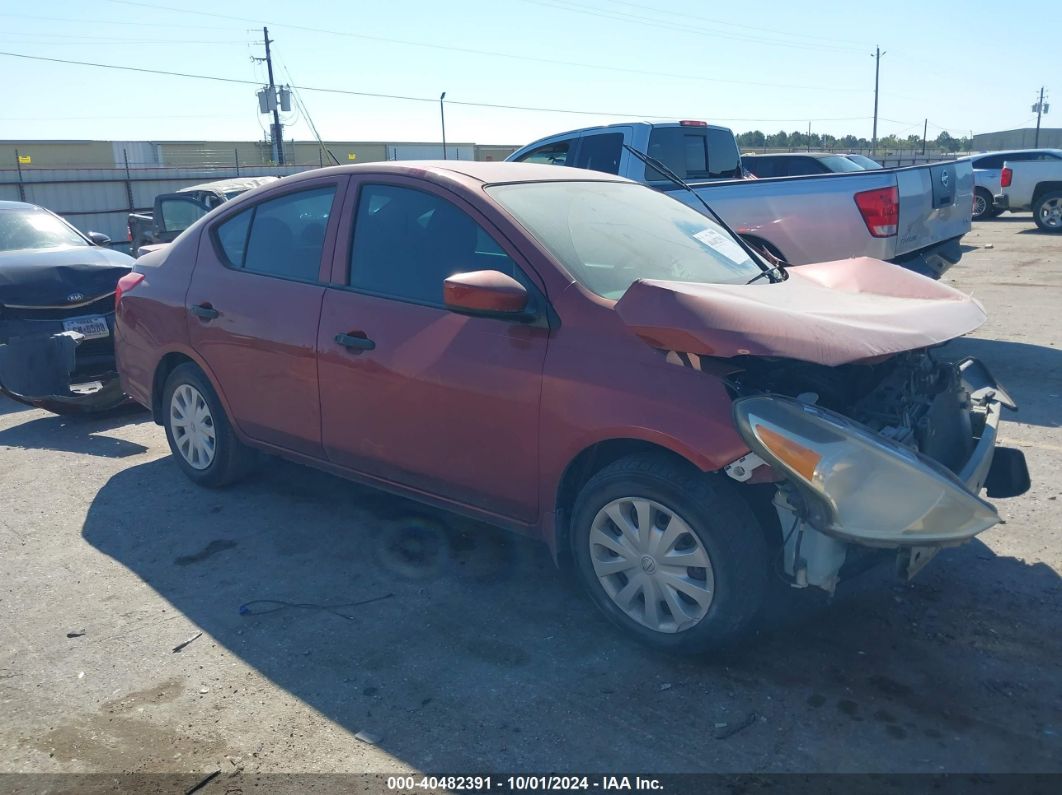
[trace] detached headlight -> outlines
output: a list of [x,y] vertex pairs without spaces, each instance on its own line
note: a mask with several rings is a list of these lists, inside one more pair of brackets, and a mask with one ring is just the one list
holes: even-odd
[[810,523],[819,530],[862,543],[889,545],[923,545],[967,539],[1000,522],[993,506],[970,493],[954,474],[936,462],[834,412],[788,398],[773,396],[755,396],[736,400],[733,409],[736,426],[752,450],[781,471],[810,498]]

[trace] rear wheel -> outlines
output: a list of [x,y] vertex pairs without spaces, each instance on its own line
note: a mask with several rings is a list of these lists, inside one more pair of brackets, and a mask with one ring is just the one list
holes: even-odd
[[237,438],[214,390],[199,368],[195,364],[187,363],[176,367],[166,380],[163,396],[163,422],[171,452],[184,473],[197,484],[212,488],[222,487],[240,479],[250,470],[255,458],[254,452],[241,443]]
[[974,195],[972,220],[986,220],[997,215],[993,207],[993,200],[991,194],[986,190],[982,188],[976,188]]
[[1054,233],[1062,232],[1062,191],[1053,191],[1043,195],[1035,201],[1032,209],[1036,225],[1043,231]]
[[589,481],[578,497],[572,516],[571,548],[581,580],[591,598],[611,621],[649,645],[664,649],[691,653],[725,645],[749,628],[760,611],[767,589],[768,566],[764,539],[754,515],[730,483],[661,454],[648,454],[624,458],[606,467]]

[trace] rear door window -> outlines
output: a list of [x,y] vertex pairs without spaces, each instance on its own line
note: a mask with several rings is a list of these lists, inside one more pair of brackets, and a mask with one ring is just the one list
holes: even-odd
[[261,274],[304,281],[318,281],[325,235],[337,187],[330,185],[288,194],[258,204],[221,223],[216,229],[216,240],[229,266]]
[[778,169],[778,159],[770,156],[751,156],[742,160],[745,169],[757,177],[764,178],[779,176]]
[[619,163],[622,152],[623,134],[618,132],[587,135],[580,139],[578,150],[574,165],[581,168],[613,174],[619,174]]
[[538,163],[542,164],[561,165],[568,164],[569,152],[574,139],[567,139],[543,145],[519,157],[516,162]]

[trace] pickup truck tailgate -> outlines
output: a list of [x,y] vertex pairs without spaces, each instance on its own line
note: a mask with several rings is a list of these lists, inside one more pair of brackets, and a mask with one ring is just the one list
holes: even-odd
[[969,161],[955,161],[928,166],[917,166],[895,170],[899,195],[899,225],[895,255],[900,256],[963,235],[971,230],[974,181],[972,166]]

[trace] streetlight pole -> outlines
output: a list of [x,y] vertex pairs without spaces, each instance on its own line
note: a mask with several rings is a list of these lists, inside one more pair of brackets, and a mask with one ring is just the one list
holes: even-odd
[[440,96],[439,100],[440,106],[440,113],[441,123],[442,139],[443,159],[447,160],[445,126],[445,120],[444,101],[446,94],[444,90]]
[[876,151],[877,139],[878,110],[880,59],[885,53],[880,50],[880,48],[876,48],[874,56],[876,60],[875,67],[874,113],[873,123],[872,147],[871,156]]

